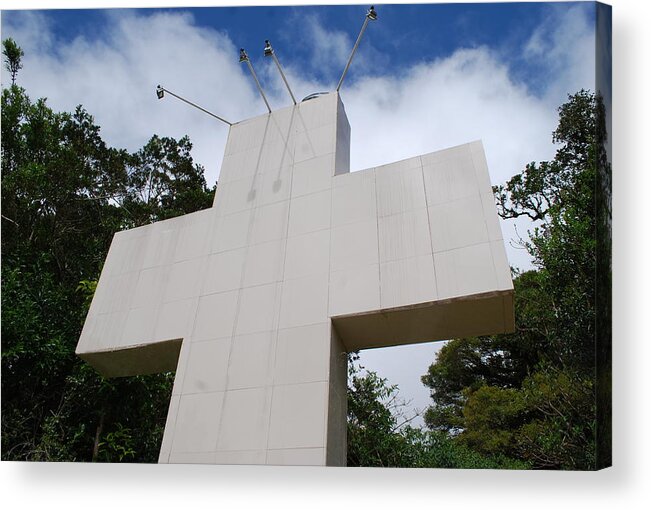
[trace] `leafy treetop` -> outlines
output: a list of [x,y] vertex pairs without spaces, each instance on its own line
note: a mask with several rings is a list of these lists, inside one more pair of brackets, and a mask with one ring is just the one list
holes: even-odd
[[3,55],[5,58],[5,69],[10,72],[12,80],[12,85],[15,85],[16,76],[19,70],[22,69],[22,58],[24,55],[23,51],[12,38],[8,38],[3,41]]

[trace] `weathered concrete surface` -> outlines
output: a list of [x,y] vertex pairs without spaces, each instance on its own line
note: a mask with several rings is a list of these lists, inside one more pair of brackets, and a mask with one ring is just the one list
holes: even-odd
[[506,331],[514,329],[512,285],[481,141],[358,172],[348,173],[350,128],[338,95],[334,93],[236,124],[230,131],[213,208],[115,234],[76,352],[106,376],[119,376],[175,369],[176,376],[159,462],[344,465],[346,437],[346,351]]

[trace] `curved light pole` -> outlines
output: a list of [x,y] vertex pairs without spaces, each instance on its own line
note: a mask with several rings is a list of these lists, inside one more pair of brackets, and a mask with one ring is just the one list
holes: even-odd
[[284,73],[277,57],[273,49],[269,40],[265,40],[264,56],[266,57],[270,56],[272,57],[285,84],[295,106],[297,104],[296,100],[292,92]]
[[166,93],[194,107],[224,123],[229,124],[227,125],[232,126],[232,123],[217,115],[190,101],[176,94],[165,88],[160,85],[157,85],[156,92],[158,99],[163,99],[165,94]]
[[367,11],[363,25],[345,68],[337,86],[336,91],[338,92],[342,85],[347,72],[349,68],[355,53],[360,43],[362,37],[365,31],[369,21],[373,21],[377,20],[377,13],[372,5],[368,11]]
[[245,50],[242,47],[240,50],[240,55],[239,62],[241,63],[245,62],[247,64],[250,71],[254,79],[258,89],[268,109],[269,113],[272,111],[265,95],[260,84],[249,58]]

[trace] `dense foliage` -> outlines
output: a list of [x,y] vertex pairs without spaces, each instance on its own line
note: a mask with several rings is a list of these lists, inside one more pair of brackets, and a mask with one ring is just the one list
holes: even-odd
[[[456,442],[483,454],[503,455],[528,461],[536,468],[567,469],[592,469],[609,463],[609,438],[597,438],[597,364],[596,323],[597,211],[595,204],[599,172],[609,176],[604,153],[605,134],[603,105],[597,96],[582,90],[559,108],[559,124],[552,138],[559,147],[553,161],[527,165],[525,171],[495,189],[500,215],[504,218],[528,217],[541,222],[524,245],[533,258],[536,269],[515,275],[516,332],[512,334],[452,340],[442,349],[422,381],[432,389],[433,406],[426,412],[425,421],[432,429],[444,432]],[[598,276],[610,281],[609,271]],[[608,387],[602,387],[601,394],[609,395]]]
[[357,357],[353,356],[349,366],[347,451],[347,466],[384,467],[407,467],[486,469],[520,469],[529,467],[528,463],[500,455],[486,455],[453,440],[443,432],[426,430],[410,425],[416,414],[407,415],[408,403],[400,399],[397,386],[388,384],[386,379],[380,378],[376,373],[364,370],[355,363]]
[[106,145],[91,115],[79,106],[74,113],[56,113],[41,99],[32,103],[25,90],[13,84],[2,92],[2,460],[156,461],[171,390],[172,374],[106,380],[73,354],[87,309],[114,232],[211,206],[214,190],[207,189],[202,168],[192,163],[190,140],[153,137],[142,149],[133,154]]

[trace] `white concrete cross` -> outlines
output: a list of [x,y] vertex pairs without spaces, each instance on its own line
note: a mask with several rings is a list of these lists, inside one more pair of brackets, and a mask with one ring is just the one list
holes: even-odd
[[107,377],[177,370],[159,461],[167,463],[199,462],[212,463],[346,465],[346,351],[514,330],[513,288],[481,141],[349,174],[350,128],[338,93],[332,93],[231,126],[214,203],[210,209],[115,234],[76,352]]

